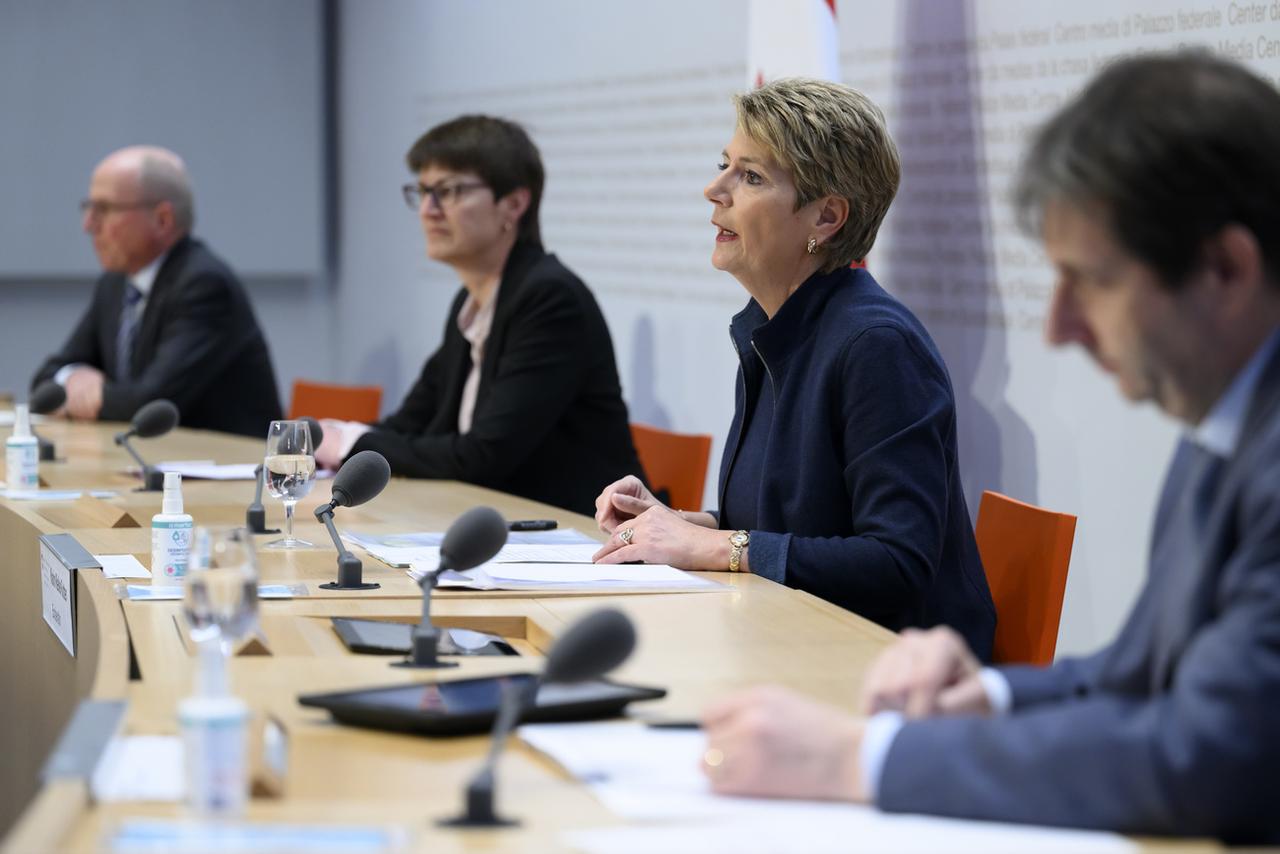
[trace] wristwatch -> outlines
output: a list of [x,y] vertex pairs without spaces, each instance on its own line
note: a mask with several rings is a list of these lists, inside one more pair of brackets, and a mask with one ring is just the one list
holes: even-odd
[[728,538],[731,546],[728,568],[730,572],[737,572],[741,570],[740,564],[743,551],[748,545],[750,537],[748,531],[744,530],[739,530],[731,533]]

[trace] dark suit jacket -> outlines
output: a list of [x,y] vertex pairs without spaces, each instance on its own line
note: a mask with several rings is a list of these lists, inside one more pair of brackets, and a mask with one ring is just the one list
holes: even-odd
[[[961,486],[953,392],[943,360],[923,326],[907,308],[884,291],[866,270],[843,269],[809,278],[769,320],[754,299],[732,321],[730,333],[741,360],[734,415],[720,473],[721,508],[725,503],[733,466],[753,462],[761,474],[754,487],[759,531],[750,532],[750,571],[821,597],[895,630],[944,624],[956,629],[984,661],[990,658],[996,617]],[[772,421],[760,447],[744,441],[743,423],[767,386],[773,393]]]
[[943,718],[906,724],[893,742],[884,767],[878,800],[885,809],[1150,833],[1209,835],[1232,841],[1280,842],[1277,772],[1280,767],[1280,352],[1276,352],[1256,388],[1240,439],[1209,498],[1199,537],[1190,535],[1168,510],[1188,488],[1180,455],[1171,470],[1157,515],[1147,583],[1116,642],[1090,658],[1064,660],[1049,668],[1011,668],[1004,671],[1013,689],[1014,710],[1007,719]]
[[116,340],[127,278],[119,273],[105,273],[98,280],[91,303],[62,349],[46,361],[33,378],[32,387],[52,377],[63,365],[85,362],[106,374],[100,420],[127,422],[144,403],[164,397],[178,405],[182,426],[264,438],[270,421],[281,417],[279,397],[268,349],[242,285],[229,268],[200,242],[186,236],[173,247],[157,273],[135,336],[130,377],[120,377],[117,369]]
[[401,408],[359,439],[351,453],[371,448],[386,456],[395,475],[466,481],[585,513],[594,513],[594,500],[605,485],[627,474],[641,474],[620,389],[610,334],[596,302],[585,284],[538,245],[516,244],[504,270],[490,333],[486,341],[471,431],[459,435],[457,423],[463,387],[471,367],[470,346],[457,327],[457,317],[465,301],[465,289],[458,294],[447,319],[442,346],[430,358]]

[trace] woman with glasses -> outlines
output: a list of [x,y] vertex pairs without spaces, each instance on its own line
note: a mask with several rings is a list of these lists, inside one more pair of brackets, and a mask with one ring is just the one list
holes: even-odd
[[371,448],[386,456],[396,476],[462,480],[590,514],[600,483],[642,472],[630,436],[609,330],[594,298],[582,281],[541,246],[538,214],[545,175],[539,153],[523,129],[511,121],[485,116],[463,116],[431,129],[408,151],[407,164],[418,180],[404,187],[405,200],[421,219],[429,257],[452,267],[462,284],[445,323],[443,343],[431,357],[399,410],[375,426],[327,421],[324,441],[316,456],[321,463],[334,466],[355,452]]

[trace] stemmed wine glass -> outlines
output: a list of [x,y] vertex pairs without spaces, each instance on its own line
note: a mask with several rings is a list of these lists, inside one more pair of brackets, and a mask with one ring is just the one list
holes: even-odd
[[284,503],[286,513],[285,536],[263,546],[269,549],[286,549],[312,547],[312,543],[293,537],[293,519],[296,502],[310,492],[314,482],[316,466],[311,432],[307,422],[299,420],[280,420],[271,422],[268,433],[264,463],[264,480],[270,495]]

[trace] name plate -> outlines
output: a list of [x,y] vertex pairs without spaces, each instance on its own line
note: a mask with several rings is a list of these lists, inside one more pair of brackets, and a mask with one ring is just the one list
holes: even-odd
[[66,565],[48,543],[42,541],[40,552],[42,583],[42,606],[44,619],[70,655],[75,656],[75,581],[72,568]]
[[43,618],[71,656],[75,657],[76,603],[76,588],[74,570],[101,566],[69,533],[40,536],[40,566],[42,586],[42,604]]

